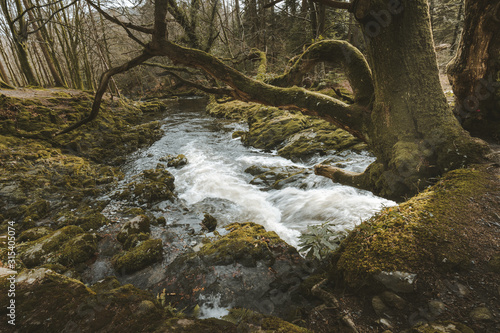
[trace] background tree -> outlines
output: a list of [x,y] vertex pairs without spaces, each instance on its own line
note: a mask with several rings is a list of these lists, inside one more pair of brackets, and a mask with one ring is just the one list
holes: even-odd
[[473,1],[465,0],[465,15],[464,28],[456,56],[448,67],[448,73],[455,95],[455,113],[462,122],[464,127],[476,135],[500,142],[500,38],[497,33],[500,29],[500,0],[485,0]]

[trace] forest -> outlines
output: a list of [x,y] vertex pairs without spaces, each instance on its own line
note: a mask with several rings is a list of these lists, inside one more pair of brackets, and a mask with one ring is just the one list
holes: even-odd
[[500,0],[0,0],[0,266],[1,332],[305,332],[500,332],[500,35]]

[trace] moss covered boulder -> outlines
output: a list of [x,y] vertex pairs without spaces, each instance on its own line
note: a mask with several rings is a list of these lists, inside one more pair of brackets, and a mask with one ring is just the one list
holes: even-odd
[[159,239],[150,239],[144,241],[137,246],[128,251],[119,254],[113,257],[112,262],[114,269],[121,274],[127,274],[135,272],[160,261],[163,256],[163,252],[162,241]]
[[[383,291],[390,290],[407,301],[407,306],[393,309],[391,323],[401,330],[406,327],[438,320],[451,321],[443,332],[470,332],[467,327],[477,332],[496,331],[500,322],[492,320],[465,319],[478,303],[491,310],[491,319],[499,315],[497,298],[490,296],[497,292],[500,276],[491,266],[499,252],[500,240],[498,236],[498,224],[500,213],[500,169],[493,164],[452,171],[443,176],[436,184],[398,206],[387,208],[369,220],[355,228],[332,256],[330,262],[329,281],[337,286],[348,287],[362,294],[361,298],[367,299],[366,295],[384,295]],[[436,322],[413,329],[407,332],[437,332],[442,325]],[[384,306],[390,307],[391,302],[381,297]],[[369,317],[374,314],[366,311],[363,316]]]

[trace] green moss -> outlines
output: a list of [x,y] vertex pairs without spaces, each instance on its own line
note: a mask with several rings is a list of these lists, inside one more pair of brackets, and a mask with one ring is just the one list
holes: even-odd
[[269,265],[273,265],[274,259],[273,250],[277,248],[286,248],[291,254],[297,251],[278,237],[275,232],[268,232],[260,225],[250,222],[246,223],[232,223],[225,228],[230,232],[226,235],[221,237],[213,242],[205,244],[196,255],[200,256],[203,260],[208,261],[216,265],[227,265],[236,262],[248,267],[254,267],[259,259],[267,261]]
[[184,154],[180,154],[176,156],[170,155],[168,155],[164,157],[160,158],[160,161],[165,162],[167,162],[167,166],[170,167],[180,168],[181,167],[187,164],[189,162],[188,161]]
[[126,189],[117,194],[117,197],[123,200],[135,201],[140,204],[146,204],[150,206],[157,202],[167,200],[174,201],[175,195],[173,192],[175,188],[173,175],[167,170],[161,167],[143,171],[142,173],[134,177],[132,182],[127,185]]
[[249,132],[235,133],[235,136],[241,137],[243,142],[248,145],[265,150],[277,149],[280,156],[293,159],[298,159],[310,156],[314,154],[324,154],[333,150],[337,151],[349,149],[356,150],[367,149],[366,145],[345,131],[321,119],[304,115],[297,111],[282,110],[278,108],[265,106],[253,103],[245,103],[237,101],[233,101],[222,104],[212,103],[207,107],[210,115],[238,120],[246,120],[249,125]]
[[121,284],[117,279],[117,278],[113,276],[109,276],[105,278],[104,279],[97,282],[93,285],[92,284],[91,289],[97,293],[108,291],[118,288],[122,285]]
[[63,247],[60,255],[58,259],[58,262],[68,267],[71,267],[84,262],[96,255],[97,249],[97,236],[94,234],[89,234],[87,233],[78,235],[65,243]]
[[112,260],[114,269],[122,274],[133,273],[161,260],[162,258],[162,241],[159,239],[152,239],[143,242],[138,246],[129,251],[116,255]]
[[[474,221],[477,207],[471,204],[471,198],[478,198],[491,190],[488,185],[489,174],[482,168],[456,170],[448,173],[435,185],[399,206],[388,208],[354,229],[342,244],[338,254],[334,257],[335,263],[332,273],[335,277],[340,273],[346,283],[351,286],[359,286],[364,284],[376,273],[383,271],[394,271],[417,272],[437,269],[444,272],[466,268],[474,257],[474,242],[463,237],[461,230]],[[474,258],[479,261],[483,258]]]
[[120,243],[124,244],[128,241],[131,236],[142,233],[146,234],[150,234],[150,219],[145,215],[140,215],[127,222],[123,225],[120,231],[117,235],[117,239]]
[[52,230],[46,227],[36,227],[24,231],[20,234],[17,240],[21,243],[22,242],[27,242],[36,240],[49,234],[52,233]]

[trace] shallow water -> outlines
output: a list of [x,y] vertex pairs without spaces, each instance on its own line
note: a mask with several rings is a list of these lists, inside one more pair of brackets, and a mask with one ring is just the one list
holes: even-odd
[[[390,206],[396,203],[374,196],[372,193],[333,183],[328,179],[312,174],[312,166],[325,159],[333,159],[345,169],[353,171],[362,171],[375,159],[368,154],[345,152],[339,155],[319,156],[298,163],[279,157],[274,153],[265,152],[249,147],[243,146],[239,139],[232,139],[231,134],[236,129],[245,129],[245,125],[212,118],[205,113],[206,100],[202,99],[184,99],[172,103],[166,113],[164,128],[165,136],[147,149],[134,154],[125,168],[127,180],[144,170],[156,167],[160,158],[169,155],[185,154],[189,163],[181,169],[168,168],[174,174],[177,194],[187,208],[177,214],[171,212],[172,204],[164,203],[157,206],[157,213],[164,216],[168,224],[185,223],[190,220],[198,224],[203,212],[208,212],[217,218],[220,225],[236,222],[252,221],[263,225],[266,229],[276,231],[282,239],[297,247],[299,236],[311,225],[320,224],[328,221],[341,230],[351,229],[357,224],[371,216],[385,206]],[[253,185],[249,183],[253,176],[243,171],[251,166],[268,167],[289,167],[308,168],[310,174],[279,190],[267,190],[261,185]]]

